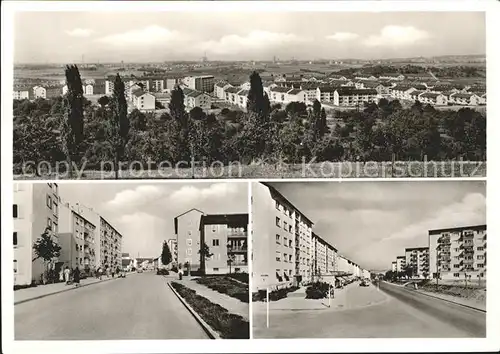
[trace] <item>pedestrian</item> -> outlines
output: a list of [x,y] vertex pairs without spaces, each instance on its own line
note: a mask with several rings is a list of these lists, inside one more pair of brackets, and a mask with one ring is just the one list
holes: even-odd
[[97,276],[99,280],[102,280],[102,269],[100,266],[97,271]]
[[73,276],[75,285],[77,288],[80,284],[80,272],[78,267],[76,267],[76,269],[74,271]]
[[110,270],[108,266],[106,269],[106,274],[109,279],[110,274]]
[[120,273],[120,269],[118,265],[116,268],[116,274],[118,277]]
[[70,270],[68,266],[67,265],[64,271],[64,278],[66,282],[66,285],[69,285],[70,283]]
[[64,282],[64,271],[61,267],[61,269],[59,273],[59,282]]
[[182,280],[183,274],[182,270],[180,267],[178,271],[179,280]]

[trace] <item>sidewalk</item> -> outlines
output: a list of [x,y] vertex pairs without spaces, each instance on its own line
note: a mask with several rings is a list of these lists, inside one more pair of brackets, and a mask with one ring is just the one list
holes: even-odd
[[[269,305],[270,311],[338,311],[365,307],[385,302],[389,297],[372,285],[368,287],[360,287],[358,283],[352,283],[341,289],[335,289],[334,297],[330,299],[330,307],[328,307],[329,303],[328,299],[305,299],[305,288],[298,289],[297,291],[288,294],[287,298],[276,301],[271,301]],[[265,302],[253,302],[253,312],[267,312],[267,307]]]
[[[74,284],[70,285],[66,285],[63,281],[62,283],[49,284],[45,285],[39,285],[36,287],[21,289],[14,291],[14,305],[41,298],[59,293],[76,289],[76,287]],[[102,280],[94,278],[87,278],[80,281],[80,287],[84,287],[90,285],[107,281],[109,280],[118,279],[115,275],[115,278],[103,276]],[[131,273],[127,273],[127,277]]]
[[197,292],[197,294],[204,297],[228,310],[228,312],[241,316],[247,320],[249,319],[249,304],[241,301],[237,299],[213,290],[203,285],[196,283],[196,281],[189,278],[191,277],[183,277],[183,280],[176,279],[175,281]]
[[484,302],[479,299],[470,299],[439,293],[420,289],[416,291],[418,292],[435,297],[453,302],[459,304],[467,306],[481,310],[486,311],[486,291],[484,291]]

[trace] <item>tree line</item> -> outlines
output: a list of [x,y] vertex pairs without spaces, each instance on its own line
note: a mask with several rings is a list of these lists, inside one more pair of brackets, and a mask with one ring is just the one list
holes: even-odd
[[14,101],[14,165],[18,166],[27,161],[55,163],[61,161],[71,161],[77,164],[85,158],[87,167],[97,166],[103,161],[112,161],[116,164],[121,161],[168,161],[172,163],[190,160],[227,163],[238,161],[247,164],[256,159],[273,162],[301,163],[303,159],[321,161],[389,161],[394,157],[398,160],[422,160],[425,155],[430,160],[451,160],[461,158],[468,160],[486,160],[486,116],[469,108],[441,111],[416,101],[410,108],[403,108],[399,101],[382,99],[377,103],[370,103],[354,111],[334,111],[329,115],[317,100],[310,107],[301,102],[292,102],[287,105],[271,104],[257,72],[250,74],[250,87],[246,112],[224,109],[216,114],[207,114],[197,106],[187,113],[182,89],[178,87],[172,91],[167,113],[159,115],[134,110],[128,113],[123,80],[116,74],[113,95],[101,97],[95,106],[83,96],[79,74],[77,66],[69,66],[65,69],[69,92],[62,97],[48,100],[38,99],[32,102],[26,100]]

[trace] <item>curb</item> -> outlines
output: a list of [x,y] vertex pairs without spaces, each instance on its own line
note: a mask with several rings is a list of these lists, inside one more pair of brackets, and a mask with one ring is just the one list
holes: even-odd
[[112,280],[118,279],[120,278],[109,278],[111,279],[106,279],[101,281],[89,283],[90,284],[80,285],[79,287],[73,286],[69,288],[62,289],[62,290],[46,294],[41,295],[26,299],[15,302],[14,301],[14,305],[16,305],[35,300],[39,299],[53,295],[81,288],[88,286],[105,282]]
[[206,332],[210,339],[221,339],[220,335],[211,328],[198,314],[182,297],[172,286],[170,281],[167,281],[167,284],[174,294],[178,297],[181,302],[188,310],[195,319],[200,325],[205,332]]

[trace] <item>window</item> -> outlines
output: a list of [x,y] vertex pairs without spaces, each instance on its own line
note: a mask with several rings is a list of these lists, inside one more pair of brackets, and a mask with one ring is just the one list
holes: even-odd
[[14,273],[17,273],[18,271],[18,265],[17,260],[13,260],[13,263]]
[[454,277],[458,277],[461,275],[458,273],[454,273],[453,275]]
[[276,244],[280,244],[280,235],[278,234],[276,234]]
[[187,246],[191,246],[192,244],[192,239],[186,239],[186,242]]
[[218,272],[219,270],[219,268],[213,268],[213,270],[214,272]]
[[479,255],[478,254],[477,259],[480,260],[484,259],[484,256],[483,255]]
[[283,245],[286,247],[288,246],[288,241],[287,237],[284,237]]
[[18,244],[17,232],[13,232],[13,245],[15,246],[19,245]]
[[48,195],[47,194],[46,200],[46,204],[49,209],[52,209],[52,198]]
[[219,239],[213,239],[212,242],[212,246],[216,246],[215,247],[219,246]]
[[78,245],[76,245],[76,246],[76,250],[78,253],[79,249]]
[[276,217],[276,226],[279,227],[280,227],[280,218],[278,217]]
[[190,248],[186,250],[187,255],[190,256],[192,255],[192,249]]
[[285,221],[284,223],[284,227],[283,227],[287,232],[288,228],[288,225]]
[[477,268],[484,268],[484,264],[480,263],[476,265],[479,267]]
[[278,251],[276,251],[276,261],[281,262],[281,253]]
[[[291,264],[292,260],[292,255],[289,255],[289,261]],[[291,272],[291,271],[290,270],[290,272]]]
[[454,264],[454,268],[460,268],[460,265],[456,264]]
[[291,234],[292,232],[292,225],[289,225],[289,230],[288,230]]
[[283,258],[284,262],[287,262],[288,260],[287,254],[285,253],[284,252],[284,257]]
[[58,224],[54,222],[53,221],[52,228],[53,232],[56,233],[57,233],[57,228]]
[[477,251],[483,251],[484,249],[484,247],[477,247]]
[[13,204],[13,216],[14,218],[18,218],[18,206],[17,204]]
[[289,247],[292,248],[292,240],[289,240]]
[[47,225],[51,230],[52,228],[52,220],[53,219],[49,218],[47,220]]

